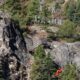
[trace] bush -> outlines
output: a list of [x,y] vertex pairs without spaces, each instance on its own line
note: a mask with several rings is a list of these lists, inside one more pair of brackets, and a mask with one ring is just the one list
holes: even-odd
[[[39,12],[38,13],[39,9],[39,1],[37,0],[27,0],[29,1],[23,0],[6,0],[4,4],[1,6],[0,7],[2,9],[6,10],[11,14],[12,18],[19,21],[21,26],[26,26],[26,24],[30,24],[30,20],[32,23],[33,18],[34,20],[35,14],[36,16]],[[4,7],[3,8],[3,6],[4,6]]]
[[45,55],[45,51],[44,51],[42,46],[40,45],[36,50],[35,52],[34,61],[32,65],[31,72],[30,71],[31,76],[31,80],[56,80],[51,78],[51,76],[53,76],[49,74],[50,70],[52,70],[54,70],[50,72],[52,72],[52,74],[56,71],[56,66],[55,68],[52,60],[50,57],[50,55]]
[[64,22],[62,26],[61,26],[59,31],[58,32],[58,36],[61,38],[71,38],[75,33],[76,27],[74,23],[68,20],[67,20],[65,21]]
[[64,70],[60,76],[60,79],[63,80],[77,80],[77,75],[76,77],[77,73],[76,75],[76,69],[75,65],[69,64],[65,66]]
[[68,1],[65,6],[64,9],[65,16],[66,16],[68,20],[69,18],[69,20],[74,22],[75,24],[80,25],[80,0],[74,1],[76,0],[68,0]]

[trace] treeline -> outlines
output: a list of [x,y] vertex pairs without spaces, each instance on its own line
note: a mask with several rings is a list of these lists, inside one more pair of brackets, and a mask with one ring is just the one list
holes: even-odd
[[53,36],[52,36],[54,33],[50,35],[52,39],[57,38],[67,41],[72,42],[76,41],[80,41],[80,0],[69,0],[64,4],[65,5],[61,7],[63,8],[61,8],[63,12],[62,14],[63,18],[63,22],[61,26],[60,25],[59,30],[60,31],[56,32],[56,37],[55,35]]
[[80,25],[80,0],[69,0],[66,4],[64,8],[64,14],[67,18],[68,19],[73,22],[77,25]]
[[25,26],[27,23],[27,25],[35,23],[40,24],[51,24],[51,22],[53,18],[53,11],[54,13],[55,9],[60,8],[60,3],[61,5],[64,1],[65,0],[60,0],[59,3],[53,0],[47,0],[49,1],[45,0],[6,0],[6,1],[1,7],[1,9],[7,10],[12,16],[12,18],[17,19],[20,23],[20,24]]
[[11,17],[19,21],[21,25],[26,25],[27,24],[28,25],[35,22],[39,23],[40,22],[40,18],[44,18],[45,23],[46,22],[46,18],[49,16],[49,12],[46,5],[43,4],[45,4],[44,1],[45,0],[41,0],[43,1],[41,3],[40,0],[6,0],[6,1],[1,7],[1,9],[6,10],[13,16]]

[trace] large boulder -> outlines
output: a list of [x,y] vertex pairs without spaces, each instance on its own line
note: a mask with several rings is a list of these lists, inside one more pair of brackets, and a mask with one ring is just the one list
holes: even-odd
[[52,45],[51,56],[54,62],[61,66],[61,67],[64,66],[69,63],[71,64],[75,64],[78,70],[80,70],[80,42],[69,43],[65,43],[53,42]]

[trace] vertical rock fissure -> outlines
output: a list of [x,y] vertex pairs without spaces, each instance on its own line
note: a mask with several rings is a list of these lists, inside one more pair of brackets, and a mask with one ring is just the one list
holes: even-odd
[[10,20],[9,24],[2,27],[3,26],[0,26],[2,29],[2,41],[1,50],[0,48],[1,52],[0,56],[3,57],[1,61],[0,59],[1,63],[0,64],[2,66],[1,69],[2,69],[2,73],[4,80],[27,80],[27,72],[26,67],[28,58],[27,54],[28,55],[26,44],[25,40],[21,31],[19,27],[19,23],[18,25],[14,20]]

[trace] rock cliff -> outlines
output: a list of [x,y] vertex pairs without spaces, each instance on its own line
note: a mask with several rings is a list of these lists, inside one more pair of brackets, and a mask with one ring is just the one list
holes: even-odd
[[[61,43],[63,42],[52,41],[54,42],[49,42],[46,40],[39,37],[41,36],[37,36],[35,35],[25,38],[24,37],[22,33],[22,31],[19,27],[19,25],[18,21],[15,21],[9,18],[9,15],[3,14],[3,12],[0,12],[0,69],[2,69],[2,71],[0,71],[2,77],[4,77],[4,80],[29,80],[28,72],[30,67],[29,64],[31,56],[32,57],[29,53],[29,52],[34,50],[38,45],[43,44],[44,48],[47,54],[49,52],[51,55],[51,57],[55,63],[61,67],[62,67],[69,63],[71,64],[75,64],[79,73],[80,69],[80,42],[69,43],[65,42]],[[78,75],[80,76],[80,72]]]
[[[3,14],[3,12],[0,12],[0,43],[1,43],[0,47],[0,51],[1,63],[3,72],[4,80],[27,80],[27,72],[26,68],[27,66],[27,62],[29,58],[29,54],[27,48],[26,43],[21,30],[19,27],[19,23],[18,22],[11,19],[7,16],[5,17]],[[4,14],[6,15],[5,12]]]
[[64,66],[69,63],[71,64],[75,64],[78,70],[80,70],[80,42],[68,43],[54,42],[52,42],[52,46],[50,47],[52,47],[51,54],[52,58],[55,62],[56,63],[61,66]]

